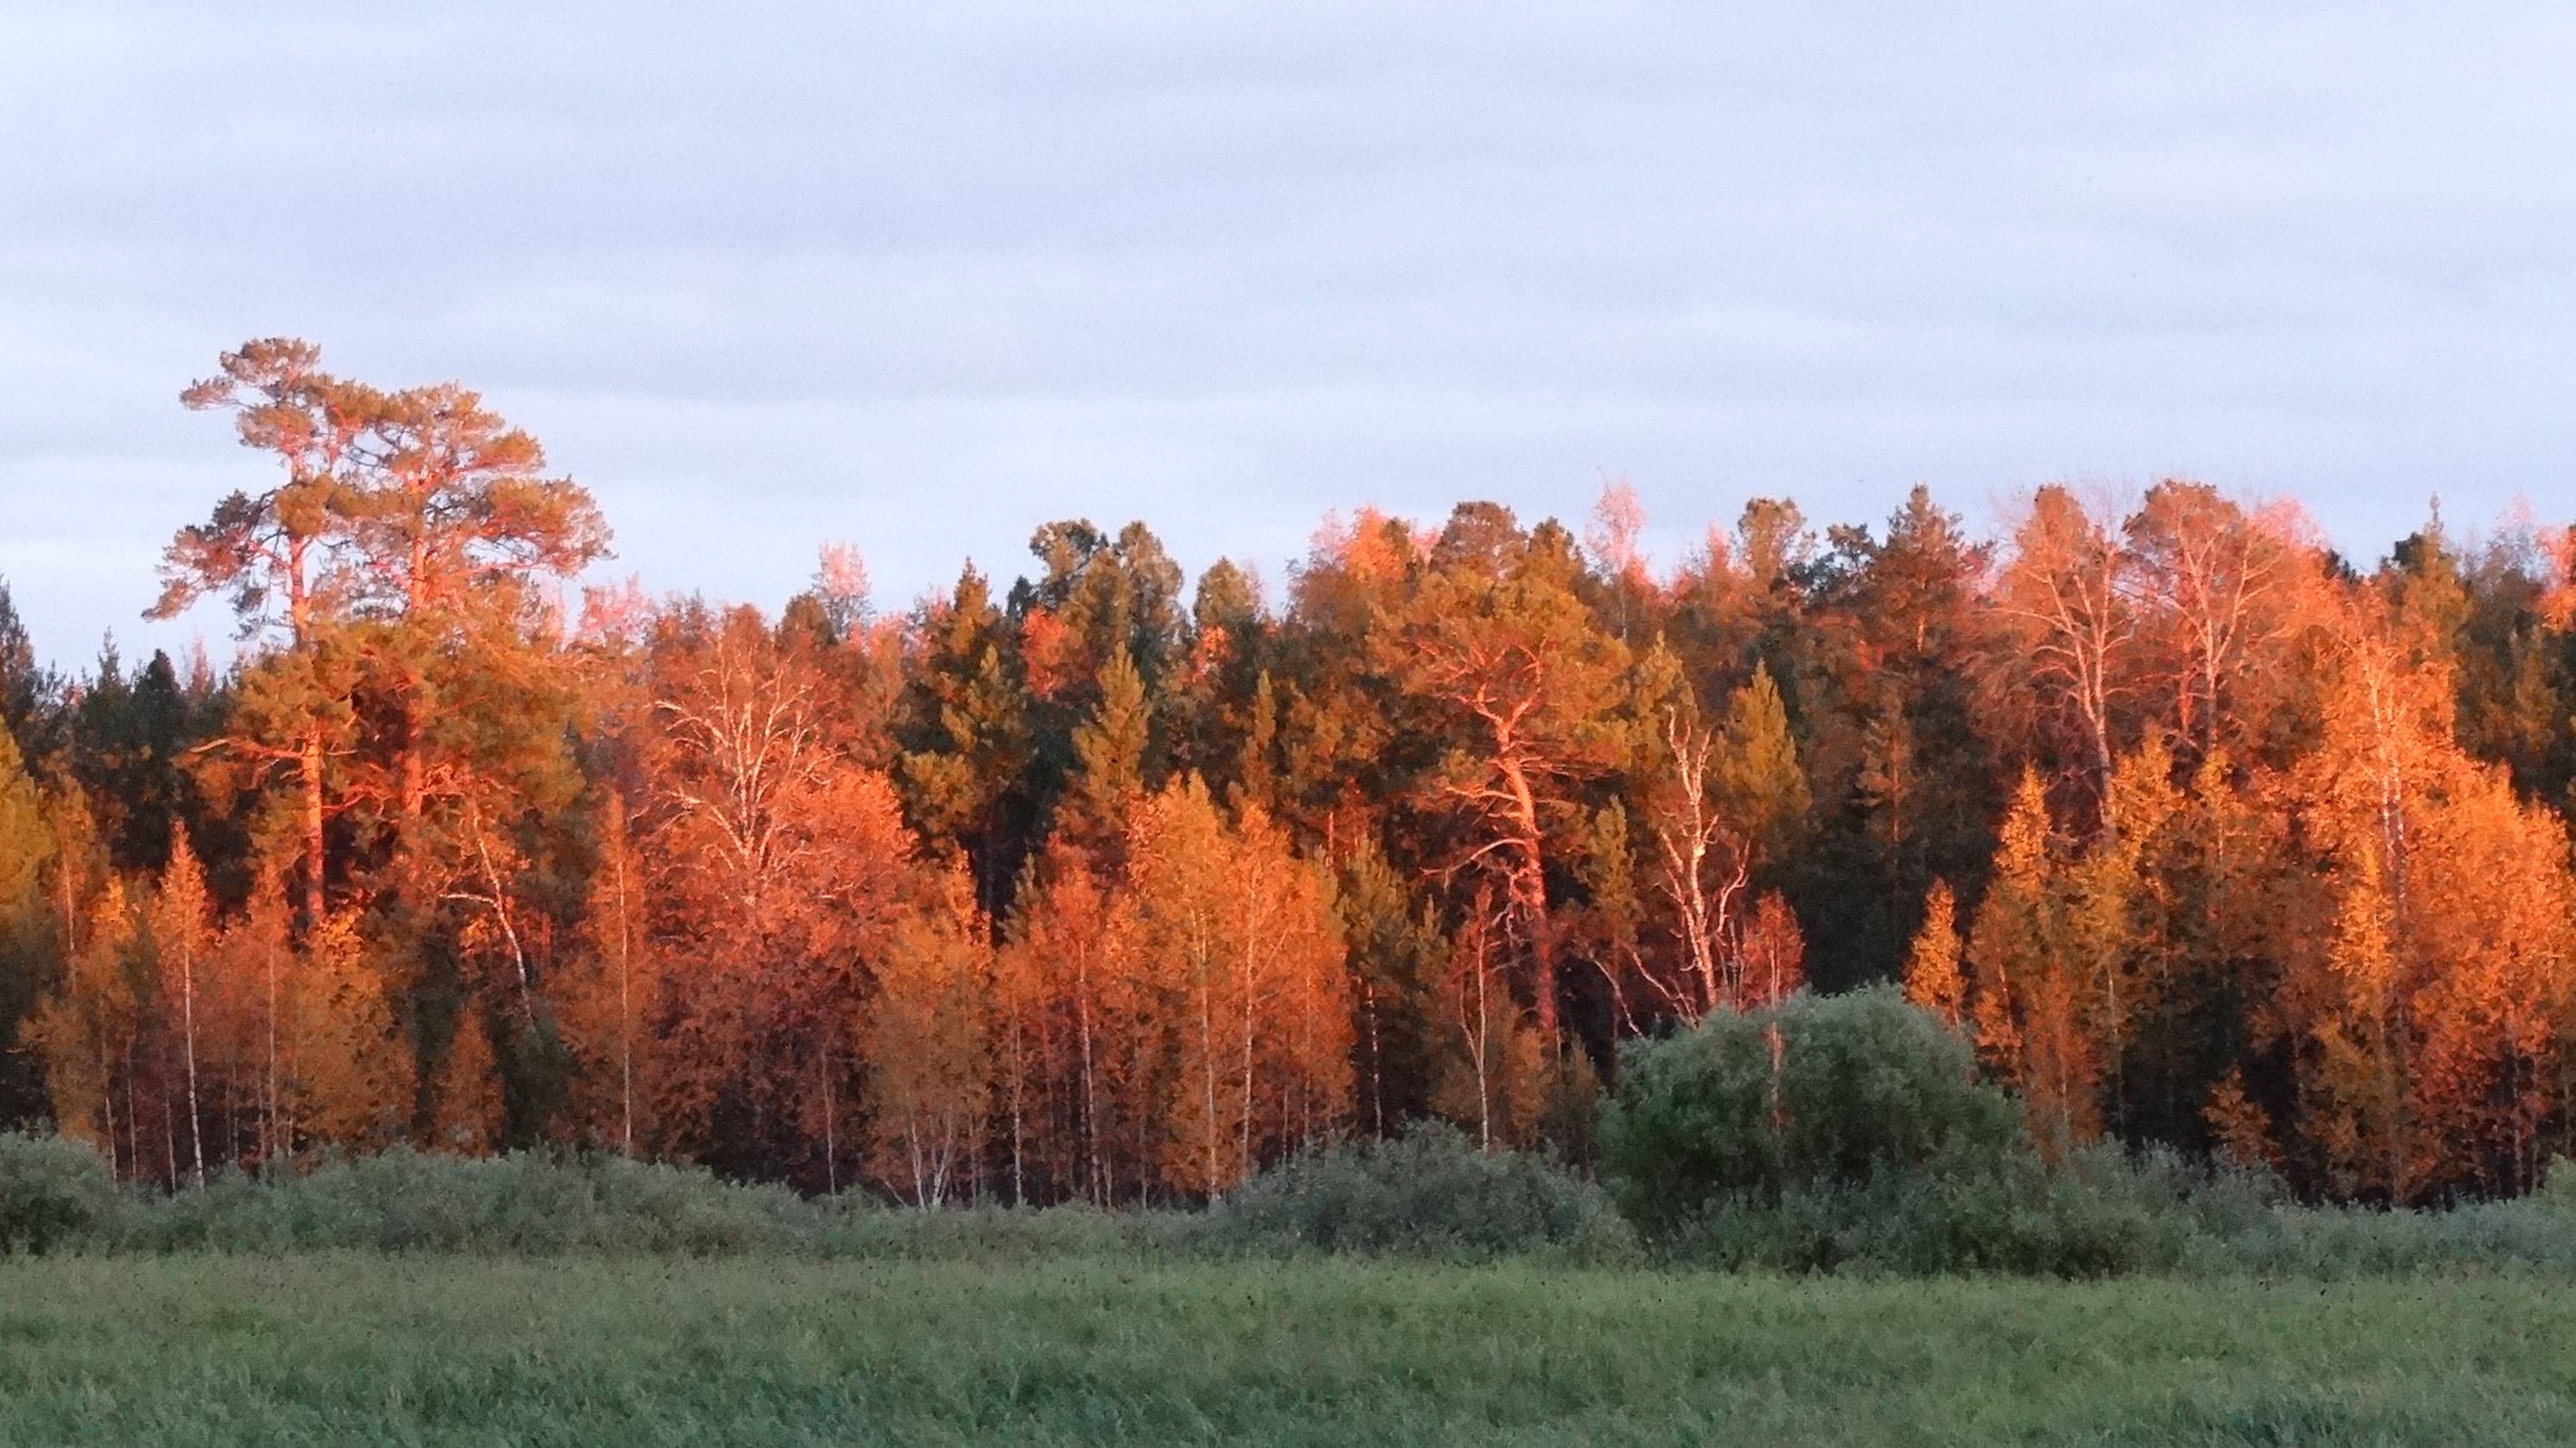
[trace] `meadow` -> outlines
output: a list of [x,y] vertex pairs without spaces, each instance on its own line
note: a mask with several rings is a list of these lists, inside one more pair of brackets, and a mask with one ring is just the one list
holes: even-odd
[[[2104,1145],[2047,1166],[2026,1147],[2014,1102],[1967,1078],[1962,1044],[1892,998],[1801,1004],[1775,1115],[1759,1017],[1632,1055],[1591,1176],[1541,1154],[1486,1149],[1441,1125],[1297,1154],[1213,1201],[1111,1211],[1092,1205],[899,1207],[866,1190],[821,1196],[601,1153],[537,1152],[478,1158],[400,1150],[187,1184],[115,1183],[99,1153],[74,1140],[0,1135],[0,1445],[873,1443],[1620,1444],[2531,1444],[2576,1442],[2576,1169],[2562,1164],[2537,1193],[2428,1211],[2300,1202],[2265,1175]],[[1834,1048],[1910,1030],[1918,1047]]]
[[2576,1439],[2576,1293],[2511,1277],[2363,1281],[1886,1279],[1352,1260],[1163,1263],[1117,1253],[1013,1262],[330,1254],[291,1256],[58,1256],[0,1261],[0,1441],[16,1444],[653,1444],[1221,1442],[1267,1444],[1758,1443],[1781,1444],[2543,1444]]

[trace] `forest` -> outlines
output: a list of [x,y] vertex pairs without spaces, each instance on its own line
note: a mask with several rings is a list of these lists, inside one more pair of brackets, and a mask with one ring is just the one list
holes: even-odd
[[2430,518],[2372,562],[2338,554],[2296,504],[2170,479],[2129,496],[2044,484],[1983,537],[1919,487],[1881,524],[1814,524],[1788,499],[1754,498],[1674,567],[1649,565],[1635,494],[1613,484],[1574,526],[1468,501],[1437,521],[1359,510],[1325,519],[1283,578],[1219,559],[1191,581],[1144,523],[1044,522],[1012,581],[975,572],[901,610],[876,606],[857,547],[823,543],[810,585],[774,615],[610,577],[608,522],[529,434],[453,383],[390,390],[332,374],[310,343],[269,338],[230,353],[182,399],[273,466],[268,486],[173,520],[153,616],[220,608],[239,625],[230,659],[101,656],[85,674],[50,672],[0,592],[0,1121],[91,1143],[121,1179],[170,1187],[400,1144],[469,1156],[561,1144],[830,1193],[862,1186],[907,1203],[1204,1203],[1301,1148],[1445,1119],[1475,1143],[1584,1158],[1622,1043],[1812,994],[1895,981],[2015,1097],[2043,1157],[2112,1141],[2271,1170],[2307,1200],[2413,1204],[2525,1194],[2576,1135],[2576,584],[2576,531],[2508,518],[2473,540]]

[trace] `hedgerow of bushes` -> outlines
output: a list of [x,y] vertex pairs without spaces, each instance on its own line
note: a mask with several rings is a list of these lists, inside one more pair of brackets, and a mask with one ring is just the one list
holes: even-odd
[[748,1253],[834,1257],[1002,1258],[1100,1254],[1174,1241],[1182,1224],[1170,1213],[1109,1214],[1074,1206],[1034,1210],[986,1206],[928,1212],[875,1205],[856,1196],[809,1200],[783,1187],[728,1182],[702,1169],[636,1162],[618,1156],[523,1154],[474,1159],[397,1149],[264,1180],[229,1175],[177,1191],[111,1185],[105,1163],[86,1146],[56,1139],[0,1134],[0,1251],[191,1252],[267,1255],[349,1250],[394,1253],[730,1255]]
[[1600,1184],[1538,1155],[1482,1151],[1453,1129],[1430,1123],[1392,1140],[1345,1142],[1309,1151],[1267,1170],[1206,1210],[1109,1213],[1084,1207],[909,1209],[725,1181],[706,1171],[603,1156],[518,1155],[478,1160],[397,1150],[256,1181],[233,1176],[179,1191],[118,1187],[90,1148],[58,1139],[0,1133],[0,1251],[291,1253],[330,1250],[522,1254],[779,1254],[829,1257],[1018,1260],[1061,1256],[1368,1255],[1463,1263],[1534,1257],[1567,1263],[1821,1271],[2097,1276],[2143,1271],[2317,1279],[2422,1274],[2511,1274],[2576,1279],[2576,1168],[2561,1164],[2534,1197],[2431,1212],[2297,1206],[2270,1177],[2100,1147],[2050,1169],[2028,1148],[2012,1098],[1976,1080],[1966,1043],[1886,990],[1792,1001],[1629,1047],[1599,1129]]

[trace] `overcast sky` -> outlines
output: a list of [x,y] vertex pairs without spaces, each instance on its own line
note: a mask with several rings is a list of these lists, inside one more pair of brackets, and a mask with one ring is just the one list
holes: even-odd
[[1750,495],[1788,492],[1818,521],[1880,520],[1916,480],[1984,524],[2016,490],[2061,477],[2134,487],[2171,473],[2306,500],[2346,550],[2375,557],[2440,495],[2447,517],[2475,527],[2526,495],[2544,516],[2576,512],[2576,14],[2562,4],[1965,7],[1348,5],[916,6],[920,19],[856,18],[857,5],[80,6],[0,0],[0,566],[47,655],[78,662],[111,626],[130,650],[226,632],[221,619],[144,626],[159,545],[225,491],[271,477],[217,418],[183,412],[176,392],[246,337],[310,337],[336,371],[386,385],[454,378],[479,388],[597,495],[617,533],[616,575],[774,606],[802,582],[823,539],[859,543],[889,607],[951,578],[965,556],[1009,576],[1044,518],[1147,519],[1191,569],[1229,553],[1277,578],[1327,510],[1373,501],[1432,519],[1464,495],[1575,518],[1612,476],[1637,487],[1666,558]]

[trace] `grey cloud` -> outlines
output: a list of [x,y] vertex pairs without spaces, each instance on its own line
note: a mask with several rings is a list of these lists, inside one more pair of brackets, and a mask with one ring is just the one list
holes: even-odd
[[1428,514],[1469,493],[1572,516],[1608,473],[1636,481],[1670,552],[1754,492],[1793,492],[1817,519],[1876,519],[1918,478],[1970,513],[2047,476],[2141,480],[2172,470],[2307,499],[2347,548],[2369,556],[2416,522],[2431,492],[2472,523],[2560,484],[2576,449],[2560,418],[2571,377],[2575,22],[2548,5],[2026,8],[1934,13],[1915,7],[938,7],[889,18],[855,6],[270,7],[256,23],[204,7],[97,7],[0,19],[0,566],[52,653],[76,657],[109,625],[139,642],[184,636],[137,626],[159,540],[259,468],[173,394],[244,336],[301,333],[347,372],[392,383],[455,376],[480,387],[598,492],[647,584],[774,601],[799,583],[821,538],[859,541],[890,603],[944,582],[964,554],[1008,572],[1031,525],[1050,515],[1145,516],[1193,563],[1231,552],[1277,573],[1326,510],[1372,500]]

